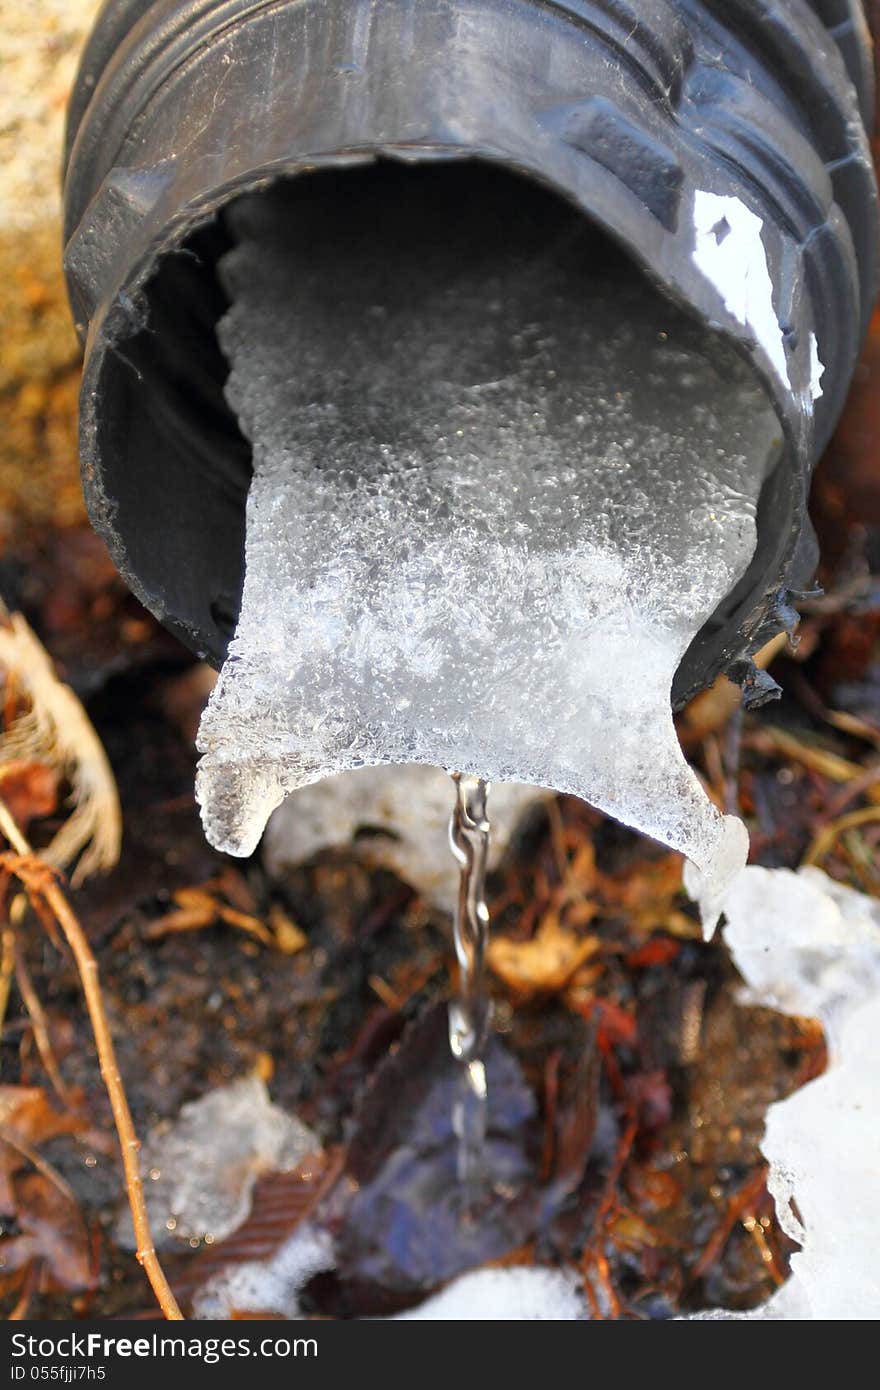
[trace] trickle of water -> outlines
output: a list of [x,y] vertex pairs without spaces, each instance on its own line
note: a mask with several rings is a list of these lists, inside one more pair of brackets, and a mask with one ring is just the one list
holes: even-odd
[[449,1005],[449,1041],[452,1054],[462,1069],[462,1087],[453,1112],[453,1128],[458,1140],[458,1177],[470,1189],[479,1184],[483,1175],[488,1113],[488,1094],[483,1054],[491,1013],[491,1004],[484,991],[484,966],[490,916],[484,895],[490,832],[487,803],[490,784],[475,776],[452,772],[456,798],[449,826],[450,846],[460,868],[459,890],[454,917],[454,941],[459,969],[458,992]]

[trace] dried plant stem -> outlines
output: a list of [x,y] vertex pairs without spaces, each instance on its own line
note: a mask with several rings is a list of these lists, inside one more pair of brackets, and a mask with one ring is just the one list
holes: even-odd
[[69,1104],[69,1092],[63,1080],[52,1046],[47,1018],[31,979],[18,935],[14,931],[13,948],[16,983],[31,1022],[33,1034],[42,1063],[59,1098],[65,1105]]
[[114,776],[105,752],[83,706],[70,687],[59,680],[50,657],[21,614],[9,614],[0,600],[0,664],[30,708],[6,723],[0,735],[0,757],[5,763],[18,758],[40,762],[61,770],[71,783],[73,811],[40,856],[62,870],[79,857],[71,879],[75,887],[91,874],[113,868],[120,858],[122,817]]
[[875,805],[849,813],[832,822],[817,834],[802,861],[804,865],[812,865],[820,863],[830,851],[839,837],[846,831],[871,823],[880,822],[880,806]]
[[13,928],[7,924],[0,932],[0,1033],[3,1029],[15,962],[15,933]]
[[736,1225],[755,1203],[766,1188],[768,1168],[766,1164],[762,1164],[744,1183],[728,1202],[722,1219],[705,1246],[690,1274],[691,1281],[702,1279],[721,1257]]
[[8,1315],[8,1321],[27,1320],[31,1303],[38,1287],[43,1266],[43,1260],[38,1257],[29,1262],[19,1298],[14,1308]]
[[28,901],[24,894],[18,894],[12,899],[7,916],[7,920],[0,930],[0,1034],[2,1034],[10,992],[11,983],[16,969],[16,949],[17,941],[16,930],[22,920]]
[[609,1263],[604,1252],[604,1242],[608,1224],[614,1213],[618,1200],[618,1186],[632,1150],[638,1127],[636,1118],[630,1114],[619,1141],[613,1164],[605,1180],[603,1194],[594,1217],[593,1234],[585,1246],[581,1261],[584,1288],[595,1319],[605,1319],[591,1284],[591,1272],[594,1268],[603,1287],[612,1320],[619,1318],[621,1313],[620,1301],[612,1281]]
[[[165,1276],[155,1250],[144,1198],[138,1158],[140,1148],[117,1061],[100,985],[98,965],[82,927],[50,870],[36,863],[31,848],[0,797],[0,830],[17,854],[30,861],[32,869],[23,868],[25,886],[34,890],[50,910],[61,929],[73,955],[81,981],[94,1037],[102,1075],[107,1091],[119,1140],[128,1197],[137,1244],[137,1257],[145,1271],[164,1316],[172,1320],[182,1320],[180,1309]],[[38,884],[35,875],[40,872]]]
[[19,1136],[0,1127],[0,1143],[9,1147],[25,1159],[43,1176],[73,1205],[78,1206],[76,1195],[70,1186],[57,1170],[36,1150]]

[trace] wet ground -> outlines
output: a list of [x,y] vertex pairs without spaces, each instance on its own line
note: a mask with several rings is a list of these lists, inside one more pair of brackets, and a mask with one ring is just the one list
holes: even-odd
[[[307,1189],[337,1240],[340,1267],[310,1287],[307,1306],[323,1315],[352,1316],[409,1307],[460,1270],[498,1261],[575,1264],[596,1316],[665,1317],[690,1308],[753,1306],[785,1278],[791,1246],[776,1224],[758,1148],[767,1106],[822,1071],[825,1045],[817,1025],[738,1003],[738,982],[723,945],[702,943],[693,909],[680,893],[680,861],[566,797],[538,817],[491,883],[494,1032],[490,1057],[492,1190],[464,1215],[455,1192],[444,1010],[453,958],[450,923],[389,873],[369,871],[344,854],[325,855],[280,881],[269,881],[258,857],[244,863],[213,853],[203,840],[193,800],[193,732],[208,678],[127,596],[91,534],[75,529],[38,537],[5,557],[6,593],[25,610],[81,694],[115,767],[126,822],[120,867],[71,894],[96,951],[129,1099],[142,1134],[212,1088],[254,1071],[267,1081],[273,1101],[314,1127],[324,1151],[304,1185],[264,1175],[253,1220],[240,1234],[246,1254],[270,1253],[299,1218]],[[859,598],[806,618],[800,656],[774,667],[789,693],[780,706],[745,720],[740,776],[733,776],[728,710],[718,692],[687,712],[681,727],[693,755],[719,798],[737,785],[759,863],[797,865],[834,812],[875,805],[862,768],[875,765],[880,737],[877,593],[863,565]],[[27,1207],[39,1194],[13,1164],[17,1209],[5,1225],[14,1257],[0,1278],[10,1306],[33,1270],[30,1313],[58,1317],[150,1312],[150,1293],[131,1254],[117,1245],[116,1223],[124,1195],[106,1103],[74,968],[31,919],[22,930],[29,969],[70,1099],[66,1108],[53,1096],[27,1010],[13,991],[1,1042],[5,1083],[39,1089],[51,1110],[73,1116],[64,1134],[38,1114],[30,1141],[75,1195],[65,1238]],[[823,867],[876,893],[876,820],[834,838]],[[217,1261],[219,1249],[172,1247],[170,1265],[184,1301]],[[822,714],[831,698],[853,721],[843,733]],[[35,843],[50,836],[58,811],[29,825]]]
[[[680,862],[564,797],[539,819],[492,881],[494,1030],[490,1059],[492,1188],[464,1213],[451,1176],[450,1076],[442,1014],[453,957],[449,922],[388,873],[371,873],[344,854],[322,857],[280,881],[270,881],[259,859],[233,862],[207,848],[193,802],[194,733],[209,677],[127,594],[82,515],[75,456],[76,349],[66,319],[57,255],[57,200],[0,225],[0,256],[7,299],[0,449],[0,591],[9,609],[23,611],[86,707],[116,770],[125,824],[120,866],[70,894],[96,952],[128,1097],[142,1135],[212,1088],[249,1073],[264,1079],[275,1102],[313,1127],[321,1148],[294,1173],[261,1175],[246,1224],[225,1242],[188,1244],[166,1230],[163,1253],[184,1306],[219,1263],[270,1254],[307,1216],[333,1230],[338,1269],[311,1281],[304,1304],[315,1315],[352,1316],[409,1307],[460,1269],[501,1262],[574,1265],[594,1316],[662,1318],[695,1308],[755,1306],[785,1277],[792,1247],[776,1225],[759,1148],[766,1107],[823,1069],[825,1046],[816,1024],[741,1005],[737,979],[722,943],[702,944],[693,910],[680,894]],[[738,740],[729,693],[719,688],[682,714],[682,739],[720,804],[738,805],[751,828],[753,861],[774,866],[814,862],[865,892],[880,894],[880,486],[877,462],[880,320],[858,371],[849,410],[819,473],[812,506],[823,548],[824,597],[805,603],[799,650],[776,657],[784,701],[745,720]],[[31,914],[18,923],[22,970],[3,954],[0,979],[9,986],[0,1035],[0,1300],[7,1315],[64,1318],[156,1312],[147,1283],[117,1226],[125,1189],[76,971]],[[89,0],[54,1],[42,48],[21,44],[35,110],[11,137],[35,186],[26,140],[54,148],[73,54],[90,9]],[[39,847],[63,819],[66,787],[40,766],[0,767],[1,793]],[[31,56],[59,78],[50,88]],[[16,696],[4,683],[4,717]]]

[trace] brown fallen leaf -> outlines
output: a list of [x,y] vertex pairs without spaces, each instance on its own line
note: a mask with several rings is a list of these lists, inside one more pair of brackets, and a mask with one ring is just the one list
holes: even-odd
[[[31,1162],[27,1155],[35,1152],[47,1141],[64,1134],[84,1134],[88,1129],[88,1121],[74,1109],[62,1112],[53,1109],[43,1088],[2,1085],[0,1089],[0,1211],[11,1216],[17,1213],[19,1203],[18,1188],[18,1175],[29,1167]],[[4,1134],[8,1142],[3,1142]]]
[[219,892],[228,904],[242,912],[255,917],[258,913],[257,902],[244,874],[228,866],[222,869],[216,876],[203,885],[204,888],[213,892]]
[[564,989],[580,966],[597,954],[601,944],[599,937],[592,935],[582,936],[561,925],[556,914],[548,914],[539,925],[536,935],[525,941],[515,941],[499,935],[490,942],[487,952],[487,965],[521,1000],[537,994],[553,994]]
[[50,1106],[43,1088],[11,1085],[0,1085],[0,1126],[15,1131],[29,1142],[37,1144],[60,1133],[70,1132],[71,1116],[56,1111]]
[[565,898],[567,902],[572,902],[593,891],[597,879],[595,852],[592,840],[582,839],[574,842],[572,855],[569,859],[564,878]]
[[604,973],[605,967],[601,959],[580,965],[570,979],[562,996],[566,1007],[586,1018],[589,1012],[589,1003],[595,998],[596,986]]
[[271,946],[276,944],[275,938],[263,922],[258,918],[229,906],[207,889],[207,885],[201,888],[182,888],[174,892],[173,899],[178,907],[152,923],[146,928],[145,935],[148,940],[155,941],[176,933],[193,930],[201,930],[222,922],[252,935],[264,945]]
[[18,1204],[16,1214],[18,1234],[6,1240],[3,1249],[4,1266],[7,1271],[26,1268],[37,1260],[42,1262],[42,1284],[45,1289],[65,1291],[82,1290],[94,1287],[96,1273],[92,1267],[88,1230],[78,1204],[45,1175],[38,1172],[25,1175],[17,1183]]
[[682,897],[682,859],[679,854],[671,852],[615,875],[600,875],[598,886],[599,903],[605,915],[623,918],[634,931],[649,933],[661,929],[674,937],[699,939],[702,931],[697,921],[682,910],[679,904]]
[[611,1217],[608,1227],[608,1236],[618,1248],[638,1252],[646,1248],[650,1249],[659,1247],[662,1243],[660,1235],[637,1213],[630,1211],[618,1211]]
[[662,1168],[649,1165],[641,1166],[633,1165],[627,1173],[626,1184],[627,1194],[638,1207],[651,1213],[662,1212],[673,1206],[682,1198],[682,1184],[672,1173]]
[[307,946],[308,939],[305,933],[278,904],[274,904],[269,910],[269,924],[275,936],[275,944],[282,953],[288,955],[296,954]]

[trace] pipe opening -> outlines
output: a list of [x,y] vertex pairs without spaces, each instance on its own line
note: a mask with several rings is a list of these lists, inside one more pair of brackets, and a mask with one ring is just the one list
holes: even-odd
[[[101,491],[112,500],[112,538],[123,538],[122,567],[154,610],[187,641],[219,665],[238,616],[243,575],[245,506],[252,468],[250,446],[223,394],[228,368],[215,329],[229,302],[218,275],[218,260],[231,248],[230,214],[235,202],[173,252],[160,258],[144,290],[146,326],[108,351],[101,371]],[[308,223],[301,254],[309,261],[309,238],[328,273],[325,301],[329,312],[356,288],[350,246],[353,226],[387,256],[392,275],[418,297],[441,289],[450,274],[449,245],[491,267],[534,268],[536,260],[560,255],[600,265],[613,281],[641,285],[639,293],[657,302],[685,342],[695,343],[725,371],[725,362],[741,370],[737,349],[671,305],[618,246],[563,198],[534,182],[485,162],[470,161],[405,167],[388,162],[281,179],[259,194],[275,216]],[[736,612],[746,610],[763,591],[764,576],[773,571],[790,510],[791,472],[784,460],[766,480],[758,509],[758,546],[749,570],[698,635],[680,670],[676,693],[701,685],[712,673]],[[402,438],[407,430],[407,383],[403,380],[382,427]],[[350,349],[346,333],[339,332],[339,362]]]

